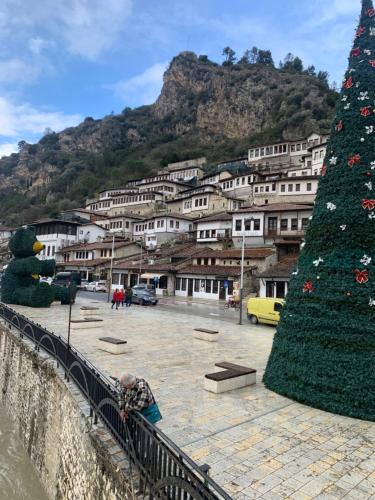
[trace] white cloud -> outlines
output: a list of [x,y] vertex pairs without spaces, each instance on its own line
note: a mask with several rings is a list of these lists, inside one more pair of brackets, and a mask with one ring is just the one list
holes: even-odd
[[79,114],[70,115],[66,115],[58,111],[49,111],[39,110],[27,103],[17,104],[3,97],[0,97],[0,138],[17,138],[17,141],[21,139],[30,140],[29,138],[36,138],[42,134],[46,128],[50,128],[54,131],[59,131],[70,126],[76,125],[83,119]]
[[139,105],[151,104],[154,103],[160,92],[163,81],[163,75],[169,63],[165,62],[155,64],[144,71],[144,72],[129,79],[120,81],[114,84],[105,86],[107,88],[114,91],[115,96],[123,102],[130,106],[133,106],[135,101]]
[[1,144],[0,142],[0,158],[2,158],[4,156],[9,156],[9,155],[18,151],[18,146],[16,142],[14,143],[5,143]]
[[[94,60],[98,57],[116,41],[123,30],[125,22],[131,14],[132,0],[62,0],[55,2],[48,0],[37,0],[33,1],[27,0],[3,0],[0,9],[0,39],[8,43],[10,34],[14,38],[31,40],[29,47],[33,53],[39,53],[45,46],[46,41],[53,42],[63,50],[90,60]],[[7,19],[7,23],[2,23],[3,19]]]
[[38,36],[29,39],[28,44],[30,50],[32,54],[37,56],[43,52],[43,50],[54,47],[54,43]]
[[42,67],[37,64],[30,63],[26,62],[19,58],[14,58],[4,60],[0,60],[0,83],[8,85],[11,84],[13,85],[16,84],[20,85],[29,84],[35,81],[42,72]]

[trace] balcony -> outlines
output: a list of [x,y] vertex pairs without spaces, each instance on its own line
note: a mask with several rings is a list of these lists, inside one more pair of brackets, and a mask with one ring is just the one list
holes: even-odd
[[296,230],[292,229],[265,229],[264,234],[265,237],[286,237],[290,236],[297,237],[301,237],[305,236],[306,229],[300,229]]

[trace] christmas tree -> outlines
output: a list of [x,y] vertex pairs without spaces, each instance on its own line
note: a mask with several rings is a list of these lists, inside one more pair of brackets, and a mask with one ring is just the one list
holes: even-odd
[[264,377],[265,384],[269,389],[308,405],[339,414],[375,421],[375,11],[371,0],[363,0],[361,16],[337,108],[337,114],[332,128],[313,213],[306,235],[306,240],[298,262],[298,267],[293,274],[288,294]]

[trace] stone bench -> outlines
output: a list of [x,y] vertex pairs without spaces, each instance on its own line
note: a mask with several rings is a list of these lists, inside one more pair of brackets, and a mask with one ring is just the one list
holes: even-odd
[[96,340],[96,344],[98,348],[104,351],[114,354],[122,354],[126,352],[126,347],[127,341],[119,339],[112,337],[103,337]]
[[80,308],[80,315],[86,318],[91,318],[98,314],[99,310],[99,308],[97,307],[84,306]]
[[234,363],[221,362],[214,365],[220,370],[205,375],[204,384],[204,389],[210,392],[217,394],[248,386],[256,384],[256,371],[255,369],[233,364]]
[[219,333],[218,331],[210,330],[202,328],[198,328],[193,330],[193,338],[210,342],[217,342]]
[[86,329],[90,328],[90,329],[94,328],[98,328],[102,327],[103,319],[97,318],[85,318],[81,320],[71,320],[71,328],[75,330],[80,329]]

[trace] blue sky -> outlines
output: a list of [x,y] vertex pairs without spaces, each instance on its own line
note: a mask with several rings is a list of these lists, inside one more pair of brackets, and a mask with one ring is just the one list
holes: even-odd
[[208,55],[213,61],[222,62],[222,49],[229,44],[240,57],[245,50],[254,46],[271,50],[276,63],[289,52],[301,57],[305,64],[329,71],[331,81],[341,82],[360,9],[360,0],[201,0],[0,0],[0,156],[17,150],[18,140],[36,142],[47,128],[57,131],[78,123],[87,116],[99,118],[113,111],[117,113],[127,106],[133,107],[154,102],[161,89],[163,72],[174,55],[185,50]]

